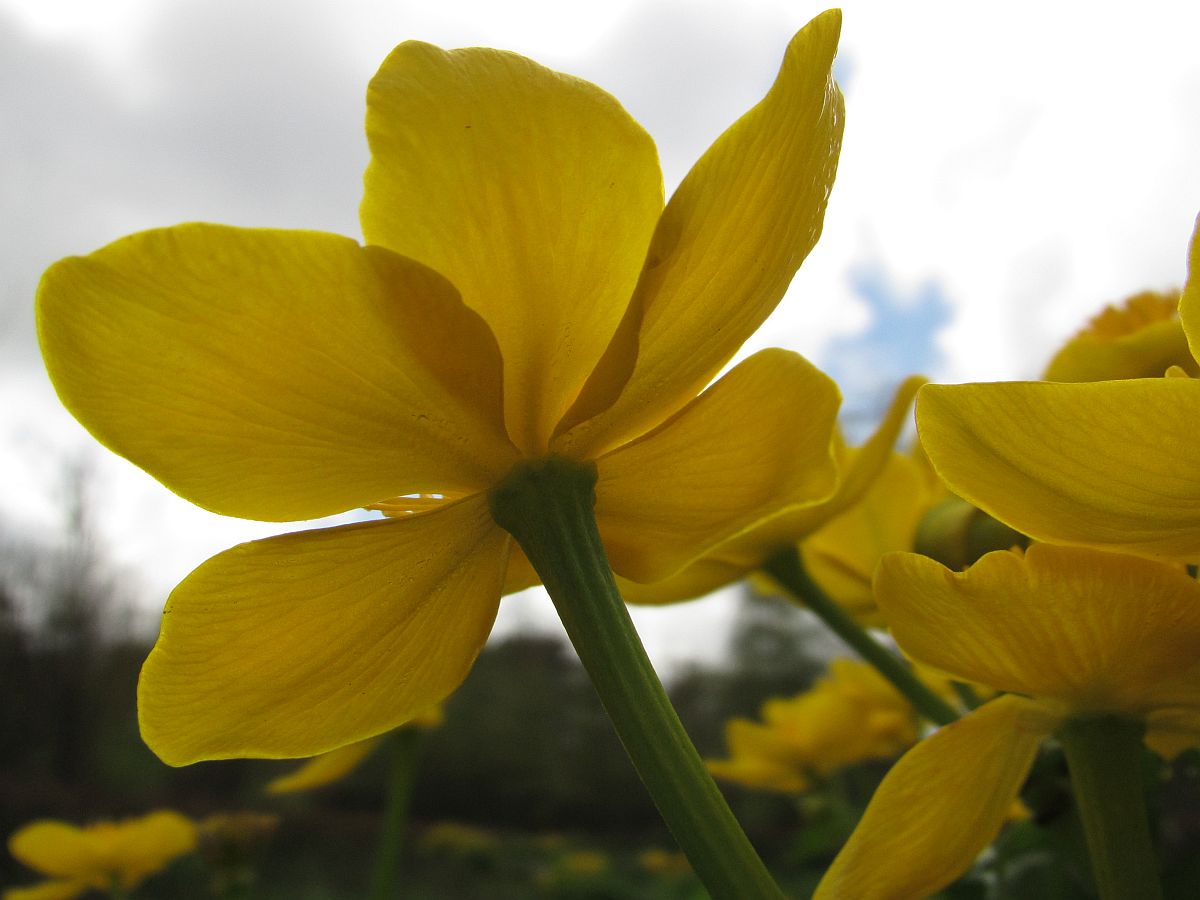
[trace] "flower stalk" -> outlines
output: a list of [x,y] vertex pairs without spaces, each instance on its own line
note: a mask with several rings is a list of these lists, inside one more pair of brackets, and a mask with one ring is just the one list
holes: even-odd
[[372,900],[388,900],[397,896],[401,854],[405,836],[416,766],[423,737],[422,729],[414,727],[402,727],[391,734],[388,739],[390,754],[386,806],[382,831],[368,896]]
[[820,618],[833,632],[875,668],[908,700],[921,715],[938,725],[946,725],[960,717],[954,709],[915,676],[911,669],[894,653],[877,641],[841,607],[827,596],[806,571],[797,549],[793,546],[778,552],[761,567],[798,601]]
[[616,586],[596,525],[594,511],[595,465],[553,457],[519,465],[490,495],[494,520],[516,539],[539,574],[625,748],[662,815],[702,882],[716,900],[784,897],[734,817],[686,733],[647,656]]
[[1155,853],[1150,834],[1141,775],[1144,725],[1117,715],[1071,718],[1056,732],[1066,754],[1069,772],[1086,838],[1094,880],[1101,900],[1163,900]]

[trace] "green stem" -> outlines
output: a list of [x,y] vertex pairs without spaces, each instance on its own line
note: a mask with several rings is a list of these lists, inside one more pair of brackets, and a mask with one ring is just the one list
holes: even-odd
[[906,697],[920,714],[940,726],[958,719],[958,713],[915,676],[909,666],[897,655],[877,641],[840,606],[829,598],[808,574],[795,547],[789,547],[771,557],[761,568],[818,617],[840,638],[865,660],[872,665]]
[[495,522],[514,536],[539,574],[629,756],[667,824],[704,885],[716,900],[745,900],[783,897],[728,807],[681,724],[645,652],[614,581],[596,525],[594,511],[595,466],[552,457],[518,466],[491,494]]
[[1069,719],[1056,733],[1065,751],[1077,805],[1084,828],[1094,878],[1101,900],[1161,900],[1162,895],[1155,853],[1151,839],[1142,781],[1144,725],[1116,715]]
[[393,733],[388,740],[391,756],[387,789],[387,806],[369,893],[370,900],[392,900],[397,896],[401,853],[407,825],[408,811],[422,736],[421,729],[414,727],[402,727]]

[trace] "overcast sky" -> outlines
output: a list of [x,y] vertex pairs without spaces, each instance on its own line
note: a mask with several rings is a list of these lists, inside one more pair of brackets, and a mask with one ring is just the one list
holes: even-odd
[[[58,405],[41,369],[32,330],[32,296],[41,270],[60,256],[88,252],[130,231],[189,220],[319,229],[359,236],[356,214],[367,155],[362,127],[365,84],[393,44],[415,37],[448,46],[485,45],[517,50],[612,91],[657,140],[669,189],[716,135],[765,92],[792,33],[823,6],[797,0],[607,0],[603,2],[272,0],[0,0],[0,423],[0,513],[9,528],[50,531],[62,521],[57,495],[62,459],[85,454],[97,474],[93,494],[103,539],[114,558],[144,578],[148,606],[206,557],[243,539],[279,533],[280,527],[218,519],[174,497],[140,472],[100,450]],[[847,2],[838,72],[848,100],[844,149],[823,238],[776,315],[745,349],[782,345],[806,354],[840,378],[851,410],[873,410],[886,390],[913,368],[943,382],[1036,376],[1052,348],[1101,306],[1144,288],[1181,284],[1188,237],[1200,205],[1200,14],[1195,3],[1013,3],[899,3]],[[638,617],[648,643],[660,662],[691,653],[697,622],[709,635],[728,619],[729,603],[719,600]],[[505,624],[546,621],[545,600],[511,600]]]

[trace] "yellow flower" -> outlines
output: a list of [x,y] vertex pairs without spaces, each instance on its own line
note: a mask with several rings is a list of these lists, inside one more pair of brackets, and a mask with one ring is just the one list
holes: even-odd
[[1041,740],[1069,721],[1112,714],[1144,725],[1150,746],[1169,753],[1200,741],[1200,585],[1179,567],[1134,556],[1087,549],[1035,544],[1026,552],[991,552],[964,573],[954,573],[924,556],[900,553],[885,556],[876,579],[877,599],[888,618],[898,644],[915,659],[962,680],[984,684],[1011,693],[988,702],[919,743],[894,766],[878,789],[857,829],[825,877],[816,897],[874,900],[928,896],[966,870],[1009,815]]
[[196,845],[196,828],[187,818],[170,811],[158,811],[141,818],[113,822],[99,821],[82,828],[54,820],[37,821],[17,830],[8,841],[12,857],[55,880],[29,888],[10,889],[5,892],[3,900],[65,900],[91,889],[106,891],[114,888],[127,892],[177,857],[191,851]]
[[[1187,377],[1157,377],[1075,384],[1030,382],[924,387],[918,396],[917,417],[923,444],[940,474],[955,492],[1000,520],[1038,540],[1115,550],[1180,562],[1200,562],[1200,468],[1197,464],[1193,423],[1200,420],[1200,381]],[[1178,311],[1193,357],[1200,360],[1200,238],[1192,236],[1189,273]]]
[[812,689],[789,699],[772,699],[762,707],[763,724],[737,719],[727,722],[726,735],[731,757],[726,760],[709,760],[708,767],[715,776],[750,787],[794,794],[808,789],[813,777],[825,777],[844,767],[869,759],[885,759],[899,754],[917,740],[917,717],[910,703],[870,665],[853,659],[836,659],[831,662],[829,675],[818,681]]
[[840,146],[843,106],[830,72],[841,22],[837,11],[821,15],[793,39],[772,90],[709,148],[665,206],[654,143],[615,100],[598,88],[509,53],[402,43],[384,62],[368,90],[367,133],[372,154],[360,213],[367,246],[329,234],[189,225],[137,234],[49,269],[38,292],[38,329],[47,367],[63,402],[98,439],[192,502],[222,514],[280,522],[316,518],[375,503],[414,511],[380,521],[289,534],[236,547],[199,566],[172,594],[138,687],[142,734],[158,755],[175,766],[206,758],[310,756],[391,730],[459,685],[489,633],[502,591],[530,584],[530,570],[489,509],[489,492],[522,462],[556,456],[597,466],[596,518],[614,569],[631,580],[662,579],[767,513],[825,498],[837,483],[828,443],[839,397],[832,382],[796,354],[771,349],[751,357],[697,397],[778,301],[819,234]]
[[1127,298],[1120,306],[1108,306],[1057,352],[1045,371],[1044,379],[1048,381],[1083,382],[1160,376],[1172,366],[1180,366],[1193,376],[1200,375],[1200,369],[1190,354],[1187,338],[1178,317],[1179,294],[1178,290],[1171,292],[1146,291]]

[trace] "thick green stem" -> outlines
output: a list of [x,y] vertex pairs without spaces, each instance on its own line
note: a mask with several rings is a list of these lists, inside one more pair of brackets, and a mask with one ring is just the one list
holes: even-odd
[[394,900],[398,895],[398,882],[401,853],[407,827],[408,811],[422,736],[421,728],[403,727],[389,736],[388,741],[391,756],[387,789],[387,804],[369,895],[370,900]]
[[940,726],[958,719],[958,713],[915,676],[910,667],[896,654],[878,642],[841,607],[827,596],[808,574],[795,547],[790,547],[770,557],[762,569],[817,616],[842,640],[873,666],[905,696],[919,713]]
[[1056,733],[1065,751],[1077,805],[1085,832],[1093,875],[1101,900],[1161,900],[1162,894],[1156,858],[1150,834],[1141,773],[1143,758],[1143,724],[1115,715],[1069,719]]
[[702,882],[716,900],[746,900],[784,897],[733,816],[686,733],[646,655],[615,582],[597,530],[594,512],[595,466],[550,457],[518,466],[491,494],[494,520],[515,537],[539,574],[627,752],[662,815]]

